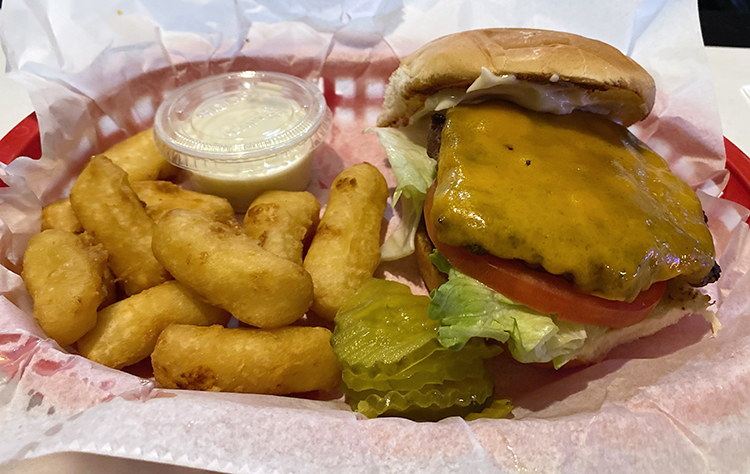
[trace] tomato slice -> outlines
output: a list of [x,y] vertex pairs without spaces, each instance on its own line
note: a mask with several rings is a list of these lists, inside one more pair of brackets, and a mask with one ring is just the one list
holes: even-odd
[[437,250],[460,272],[477,280],[514,301],[544,313],[557,314],[558,319],[577,323],[615,328],[627,327],[640,322],[649,315],[665,292],[666,282],[655,283],[648,289],[641,292],[633,302],[625,302],[609,300],[584,293],[577,289],[569,282],[558,276],[526,267],[521,261],[504,259],[491,255],[479,256],[464,248],[445,244],[438,240],[436,230],[429,216],[431,212],[434,184],[428,192],[424,208],[425,222],[428,233]]

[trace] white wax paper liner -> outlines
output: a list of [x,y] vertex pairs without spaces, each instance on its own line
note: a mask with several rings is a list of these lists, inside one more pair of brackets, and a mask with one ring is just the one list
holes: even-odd
[[[157,461],[229,472],[743,472],[750,468],[744,442],[750,432],[750,373],[748,304],[750,252],[745,208],[716,198],[727,180],[717,110],[700,38],[696,5],[686,0],[596,2],[551,0],[497,4],[466,1],[333,1],[313,5],[291,2],[123,1],[118,2],[5,0],[0,31],[10,75],[27,86],[39,118],[44,155],[42,160],[19,159],[1,171],[8,187],[0,190],[0,295],[0,417],[3,429],[0,462],[64,451],[79,451]],[[65,195],[88,156],[149,125],[159,101],[178,85],[209,74],[248,68],[278,70],[319,81],[334,112],[334,127],[327,143],[316,152],[314,176],[309,189],[325,202],[328,184],[345,167],[364,160],[379,166],[392,188],[396,184],[373,134],[359,133],[375,122],[386,78],[398,60],[429,39],[459,30],[494,26],[526,26],[570,31],[606,41],[634,57],[655,76],[659,90],[653,115],[633,130],[666,158],[677,174],[701,192],[720,255],[723,277],[708,289],[724,327],[715,339],[704,320],[692,316],[652,337],[616,349],[605,362],[585,369],[555,371],[511,364],[502,375],[512,382],[516,419],[465,421],[454,418],[438,423],[419,423],[398,419],[365,420],[341,402],[252,395],[201,393],[156,389],[150,381],[97,365],[66,352],[45,337],[30,315],[32,303],[18,275],[27,239],[39,230],[40,206]],[[420,286],[411,260],[384,265],[377,274]],[[389,230],[398,222],[398,213],[388,208]]]

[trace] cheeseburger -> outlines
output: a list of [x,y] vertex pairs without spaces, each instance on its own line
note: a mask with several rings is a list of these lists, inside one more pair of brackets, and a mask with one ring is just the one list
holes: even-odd
[[[592,363],[602,359],[614,346],[654,333],[688,314],[700,313],[717,326],[706,296],[695,289],[719,278],[712,238],[699,200],[689,186],[672,174],[666,162],[628,131],[629,126],[647,117],[654,103],[655,83],[643,68],[615,48],[601,42],[571,34],[533,29],[484,29],[440,37],[404,59],[387,86],[377,131],[399,182],[394,198],[402,203],[402,225],[381,249],[385,259],[399,258],[416,251],[422,275],[431,292],[430,317],[440,320],[439,341],[447,347],[460,348],[472,337],[492,338],[507,344],[512,355],[521,362],[552,363],[558,368],[569,362]],[[424,230],[417,231],[422,216]]]

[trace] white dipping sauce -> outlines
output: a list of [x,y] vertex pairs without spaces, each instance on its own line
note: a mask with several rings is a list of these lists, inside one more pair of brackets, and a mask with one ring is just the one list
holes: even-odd
[[280,88],[268,83],[257,83],[255,87],[239,93],[233,92],[207,100],[198,106],[192,115],[189,127],[196,138],[207,142],[232,144],[246,140],[258,141],[276,136],[281,132],[292,128],[304,118],[305,112],[297,101],[283,96]]
[[221,196],[228,199],[237,212],[245,212],[255,198],[265,191],[270,190],[303,191],[309,182],[312,162],[312,155],[309,146],[298,150],[292,150],[287,158],[282,158],[278,166],[268,167],[253,167],[241,173],[233,174],[190,172],[190,182],[194,190],[199,192]]
[[258,195],[267,190],[277,189],[293,191],[303,191],[308,184],[312,162],[311,153],[324,139],[330,128],[331,117],[321,93],[315,86],[292,76],[275,73],[245,72],[207,78],[179,89],[162,104],[157,112],[155,130],[158,145],[167,158],[174,164],[189,171],[191,185],[195,190],[224,197],[230,201],[237,212],[244,212]]

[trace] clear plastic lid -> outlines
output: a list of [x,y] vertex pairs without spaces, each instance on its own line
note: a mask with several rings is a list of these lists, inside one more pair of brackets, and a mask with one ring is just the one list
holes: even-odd
[[[154,126],[157,144],[167,159],[177,166],[199,173],[235,173],[261,166],[266,170],[289,164],[289,153],[301,147],[309,151],[318,146],[325,138],[331,127],[331,114],[320,91],[314,84],[286,74],[268,72],[247,71],[209,77],[189,84],[175,91],[157,109]],[[282,161],[276,165],[274,157]]]

